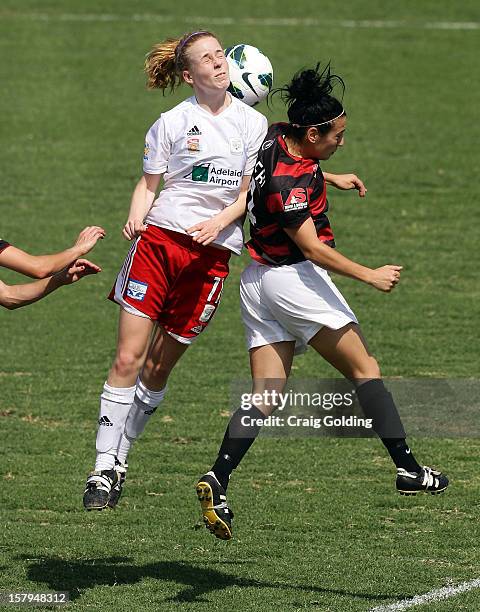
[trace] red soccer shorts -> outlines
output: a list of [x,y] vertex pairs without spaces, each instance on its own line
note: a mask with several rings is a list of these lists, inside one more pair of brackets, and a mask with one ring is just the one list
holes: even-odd
[[207,326],[219,304],[223,288],[224,279],[228,276],[230,252],[211,246],[202,246],[194,242],[190,236],[151,225],[142,235],[134,241],[108,298],[118,303],[128,312],[157,321],[166,331],[180,342],[190,344]]

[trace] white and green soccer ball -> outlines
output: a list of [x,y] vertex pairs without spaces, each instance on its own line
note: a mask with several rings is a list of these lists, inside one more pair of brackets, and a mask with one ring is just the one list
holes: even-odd
[[228,90],[233,95],[250,106],[253,106],[266,98],[272,87],[273,83],[273,69],[270,60],[256,47],[246,44],[238,44],[225,50],[226,59],[229,66],[229,71],[231,83]]

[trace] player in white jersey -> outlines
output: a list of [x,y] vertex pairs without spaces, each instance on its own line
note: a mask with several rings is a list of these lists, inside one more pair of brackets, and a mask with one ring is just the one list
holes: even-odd
[[[87,510],[113,507],[117,504],[125,477],[127,453],[164,397],[168,376],[182,354],[206,327],[218,307],[231,253],[240,254],[243,240],[240,218],[244,215],[247,192],[257,153],[266,133],[267,121],[261,114],[235,99],[227,91],[230,81],[222,44],[208,31],[198,31],[155,45],[147,57],[145,66],[149,88],[172,89],[184,81],[193,88],[193,95],[169,111],[162,114],[147,133],[143,160],[143,175],[134,190],[129,215],[122,234],[133,243],[109,297],[121,306],[117,353],[101,396],[96,447],[97,453],[94,471],[88,477],[83,502]],[[156,195],[163,176],[163,189]]]
[[90,274],[95,274],[101,271],[100,267],[81,257],[94,248],[97,241],[105,235],[103,228],[95,226],[90,226],[83,229],[73,246],[61,252],[53,254],[34,256],[12,245],[7,241],[0,239],[0,266],[13,270],[22,274],[39,280],[25,284],[9,285],[0,280],[0,305],[12,310],[36,302],[61,286],[71,284]]

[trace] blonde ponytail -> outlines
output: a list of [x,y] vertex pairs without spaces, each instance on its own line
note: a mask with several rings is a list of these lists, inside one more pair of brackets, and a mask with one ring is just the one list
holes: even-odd
[[214,34],[208,31],[200,30],[201,31],[190,32],[177,39],[169,38],[162,42],[154,45],[146,57],[145,61],[144,70],[147,76],[147,86],[150,90],[158,88],[164,90],[169,87],[172,91],[183,82],[182,75],[183,70],[187,68],[188,64],[188,60],[186,52],[193,42],[203,37],[212,37],[219,40]]

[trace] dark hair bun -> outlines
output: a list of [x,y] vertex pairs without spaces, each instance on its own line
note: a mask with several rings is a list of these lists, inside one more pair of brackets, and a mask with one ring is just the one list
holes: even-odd
[[305,126],[319,125],[319,132],[326,133],[330,128],[329,122],[344,112],[343,104],[331,93],[336,85],[341,85],[341,99],[346,88],[343,79],[337,75],[331,73],[330,62],[321,70],[319,62],[315,68],[301,70],[294,75],[290,83],[273,91],[272,94],[279,94],[287,106],[287,112],[291,127],[288,131],[297,139],[301,139]]
[[296,73],[292,79],[291,83],[287,85],[283,88],[282,98],[286,101],[289,106],[299,99],[303,104],[316,103],[320,103],[322,99],[329,97],[335,86],[339,83],[342,87],[342,97],[345,88],[343,80],[338,76],[331,73],[329,62],[321,73],[319,62],[314,69],[304,69]]

